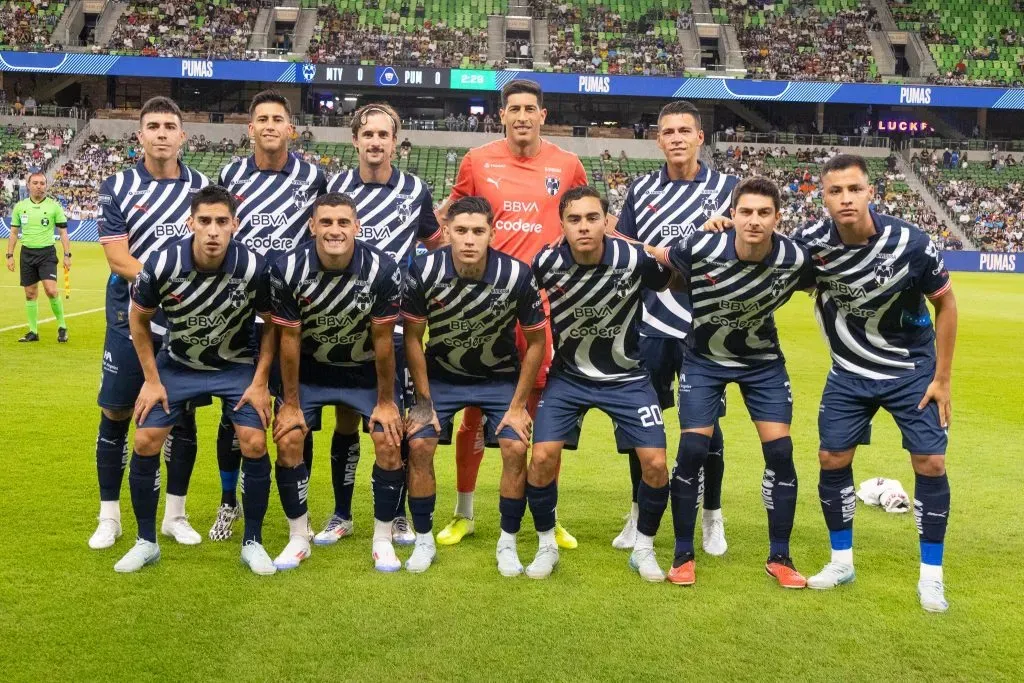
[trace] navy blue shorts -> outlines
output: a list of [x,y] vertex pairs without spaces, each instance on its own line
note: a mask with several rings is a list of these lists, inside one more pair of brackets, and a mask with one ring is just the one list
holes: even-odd
[[[161,354],[157,358],[157,366],[161,381],[167,393],[170,412],[166,413],[160,405],[154,406],[139,428],[164,428],[174,426],[190,404],[207,404],[213,397],[220,398],[233,409],[252,382],[254,374],[254,366],[237,364],[221,370],[203,371],[186,367]],[[247,404],[236,411],[230,410],[230,421],[237,425],[264,430],[263,425],[257,412],[251,405]]]
[[[307,426],[312,430],[320,430],[322,408],[326,406],[340,406],[349,408],[363,417],[364,429],[377,403],[377,387],[359,387],[327,386],[307,383],[300,383],[300,404]],[[396,383],[394,399],[401,415],[402,409],[401,397]],[[373,430],[380,432],[384,429],[378,423]]]
[[686,341],[681,339],[645,336],[641,335],[639,339],[639,353],[645,367],[650,374],[651,382],[659,400],[659,404],[662,409],[669,408],[675,405],[675,392],[674,385],[681,370]]
[[917,407],[934,375],[934,366],[927,366],[906,377],[884,380],[865,379],[833,370],[829,372],[821,401],[818,418],[820,445],[821,450],[837,452],[852,448],[863,441],[875,413],[880,407],[892,415],[902,434],[902,446],[913,455],[945,455],[948,442],[948,432],[940,426],[938,407],[933,401],[920,411]]
[[[110,410],[121,410],[133,407],[144,382],[144,375],[131,339],[108,328],[105,337],[102,361],[102,378],[97,402],[100,407]],[[161,345],[159,341],[154,341],[154,353],[157,354]]]
[[439,438],[440,444],[450,444],[453,430],[453,419],[456,413],[470,406],[479,408],[483,414],[485,445],[489,447],[498,447],[498,439],[507,439],[518,440],[519,436],[510,426],[503,427],[500,433],[495,434],[495,429],[507,411],[514,395],[516,385],[514,381],[500,381],[472,384],[456,384],[430,379],[430,390],[436,414],[441,427],[441,432],[439,436],[432,426],[426,426],[410,438]]
[[613,421],[617,447],[621,454],[635,448],[666,448],[666,440],[662,416],[656,393],[648,378],[622,383],[602,383],[553,372],[549,377],[537,409],[534,427],[534,442],[564,442],[564,447],[573,450],[577,448],[584,416],[590,408],[596,408],[607,414]]
[[680,381],[679,404],[679,417],[681,429],[690,429],[712,426],[720,415],[726,387],[731,382],[737,383],[740,387],[745,404],[752,420],[790,424],[792,420],[792,395],[790,381],[783,362],[775,362],[751,368],[730,368],[690,360],[686,365]]

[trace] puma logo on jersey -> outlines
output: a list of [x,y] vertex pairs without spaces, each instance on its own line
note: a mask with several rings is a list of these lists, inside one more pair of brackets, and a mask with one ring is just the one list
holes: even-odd
[[496,189],[500,190],[500,179],[497,179],[488,177],[487,179],[486,177],[486,182],[492,184],[496,187]]

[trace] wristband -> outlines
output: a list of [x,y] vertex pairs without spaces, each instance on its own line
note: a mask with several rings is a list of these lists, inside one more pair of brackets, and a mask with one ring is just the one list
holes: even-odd
[[12,253],[7,253],[5,258],[12,259],[14,258],[14,254]]
[[70,258],[72,257],[72,253],[71,252],[68,252],[64,253],[64,255],[65,257]]

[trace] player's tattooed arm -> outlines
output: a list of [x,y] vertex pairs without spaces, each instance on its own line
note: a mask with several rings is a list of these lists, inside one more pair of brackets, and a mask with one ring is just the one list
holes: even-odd
[[923,410],[930,401],[935,401],[939,411],[940,426],[946,430],[950,425],[952,416],[951,395],[951,371],[956,338],[958,317],[957,304],[952,289],[947,289],[943,294],[931,300],[935,310],[936,350],[936,370],[932,381],[929,385],[918,407]]
[[432,399],[417,392],[415,396],[415,403],[409,411],[405,421],[406,431],[406,435],[410,438],[426,426],[432,426],[436,433],[440,434],[440,425],[433,404]]

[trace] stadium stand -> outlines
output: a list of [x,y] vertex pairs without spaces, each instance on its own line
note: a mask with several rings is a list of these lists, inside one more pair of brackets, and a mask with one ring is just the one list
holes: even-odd
[[12,1],[0,2],[0,50],[14,49],[43,51],[51,48],[51,37],[54,29],[65,9],[65,3],[48,2]]
[[56,169],[50,191],[52,195],[63,204],[69,219],[85,219],[96,218],[99,214],[98,196],[97,192],[100,185],[107,177],[133,163],[139,153],[134,134],[118,140],[109,140],[104,136],[90,136],[80,148],[75,156]]
[[20,198],[20,192],[23,187],[28,171],[45,170],[74,134],[74,130],[23,125],[19,127],[12,124],[0,127],[0,215],[6,216],[11,208]]
[[261,3],[259,0],[244,0],[233,2],[226,0],[207,0],[203,2],[163,2],[159,0],[134,0],[121,18],[108,44],[109,51],[115,54],[140,54],[148,56],[187,56],[243,59]]
[[487,68],[487,15],[507,13],[507,0],[405,0],[323,0],[318,4],[313,0],[303,0],[303,7],[318,7],[317,25],[309,49],[309,59],[314,62],[373,65],[377,64],[445,68]]
[[770,79],[844,81],[875,81],[879,79],[867,32],[879,29],[875,9],[862,0],[813,0],[809,2],[758,0],[711,0],[710,5],[717,23],[735,25],[744,55],[749,77]]

